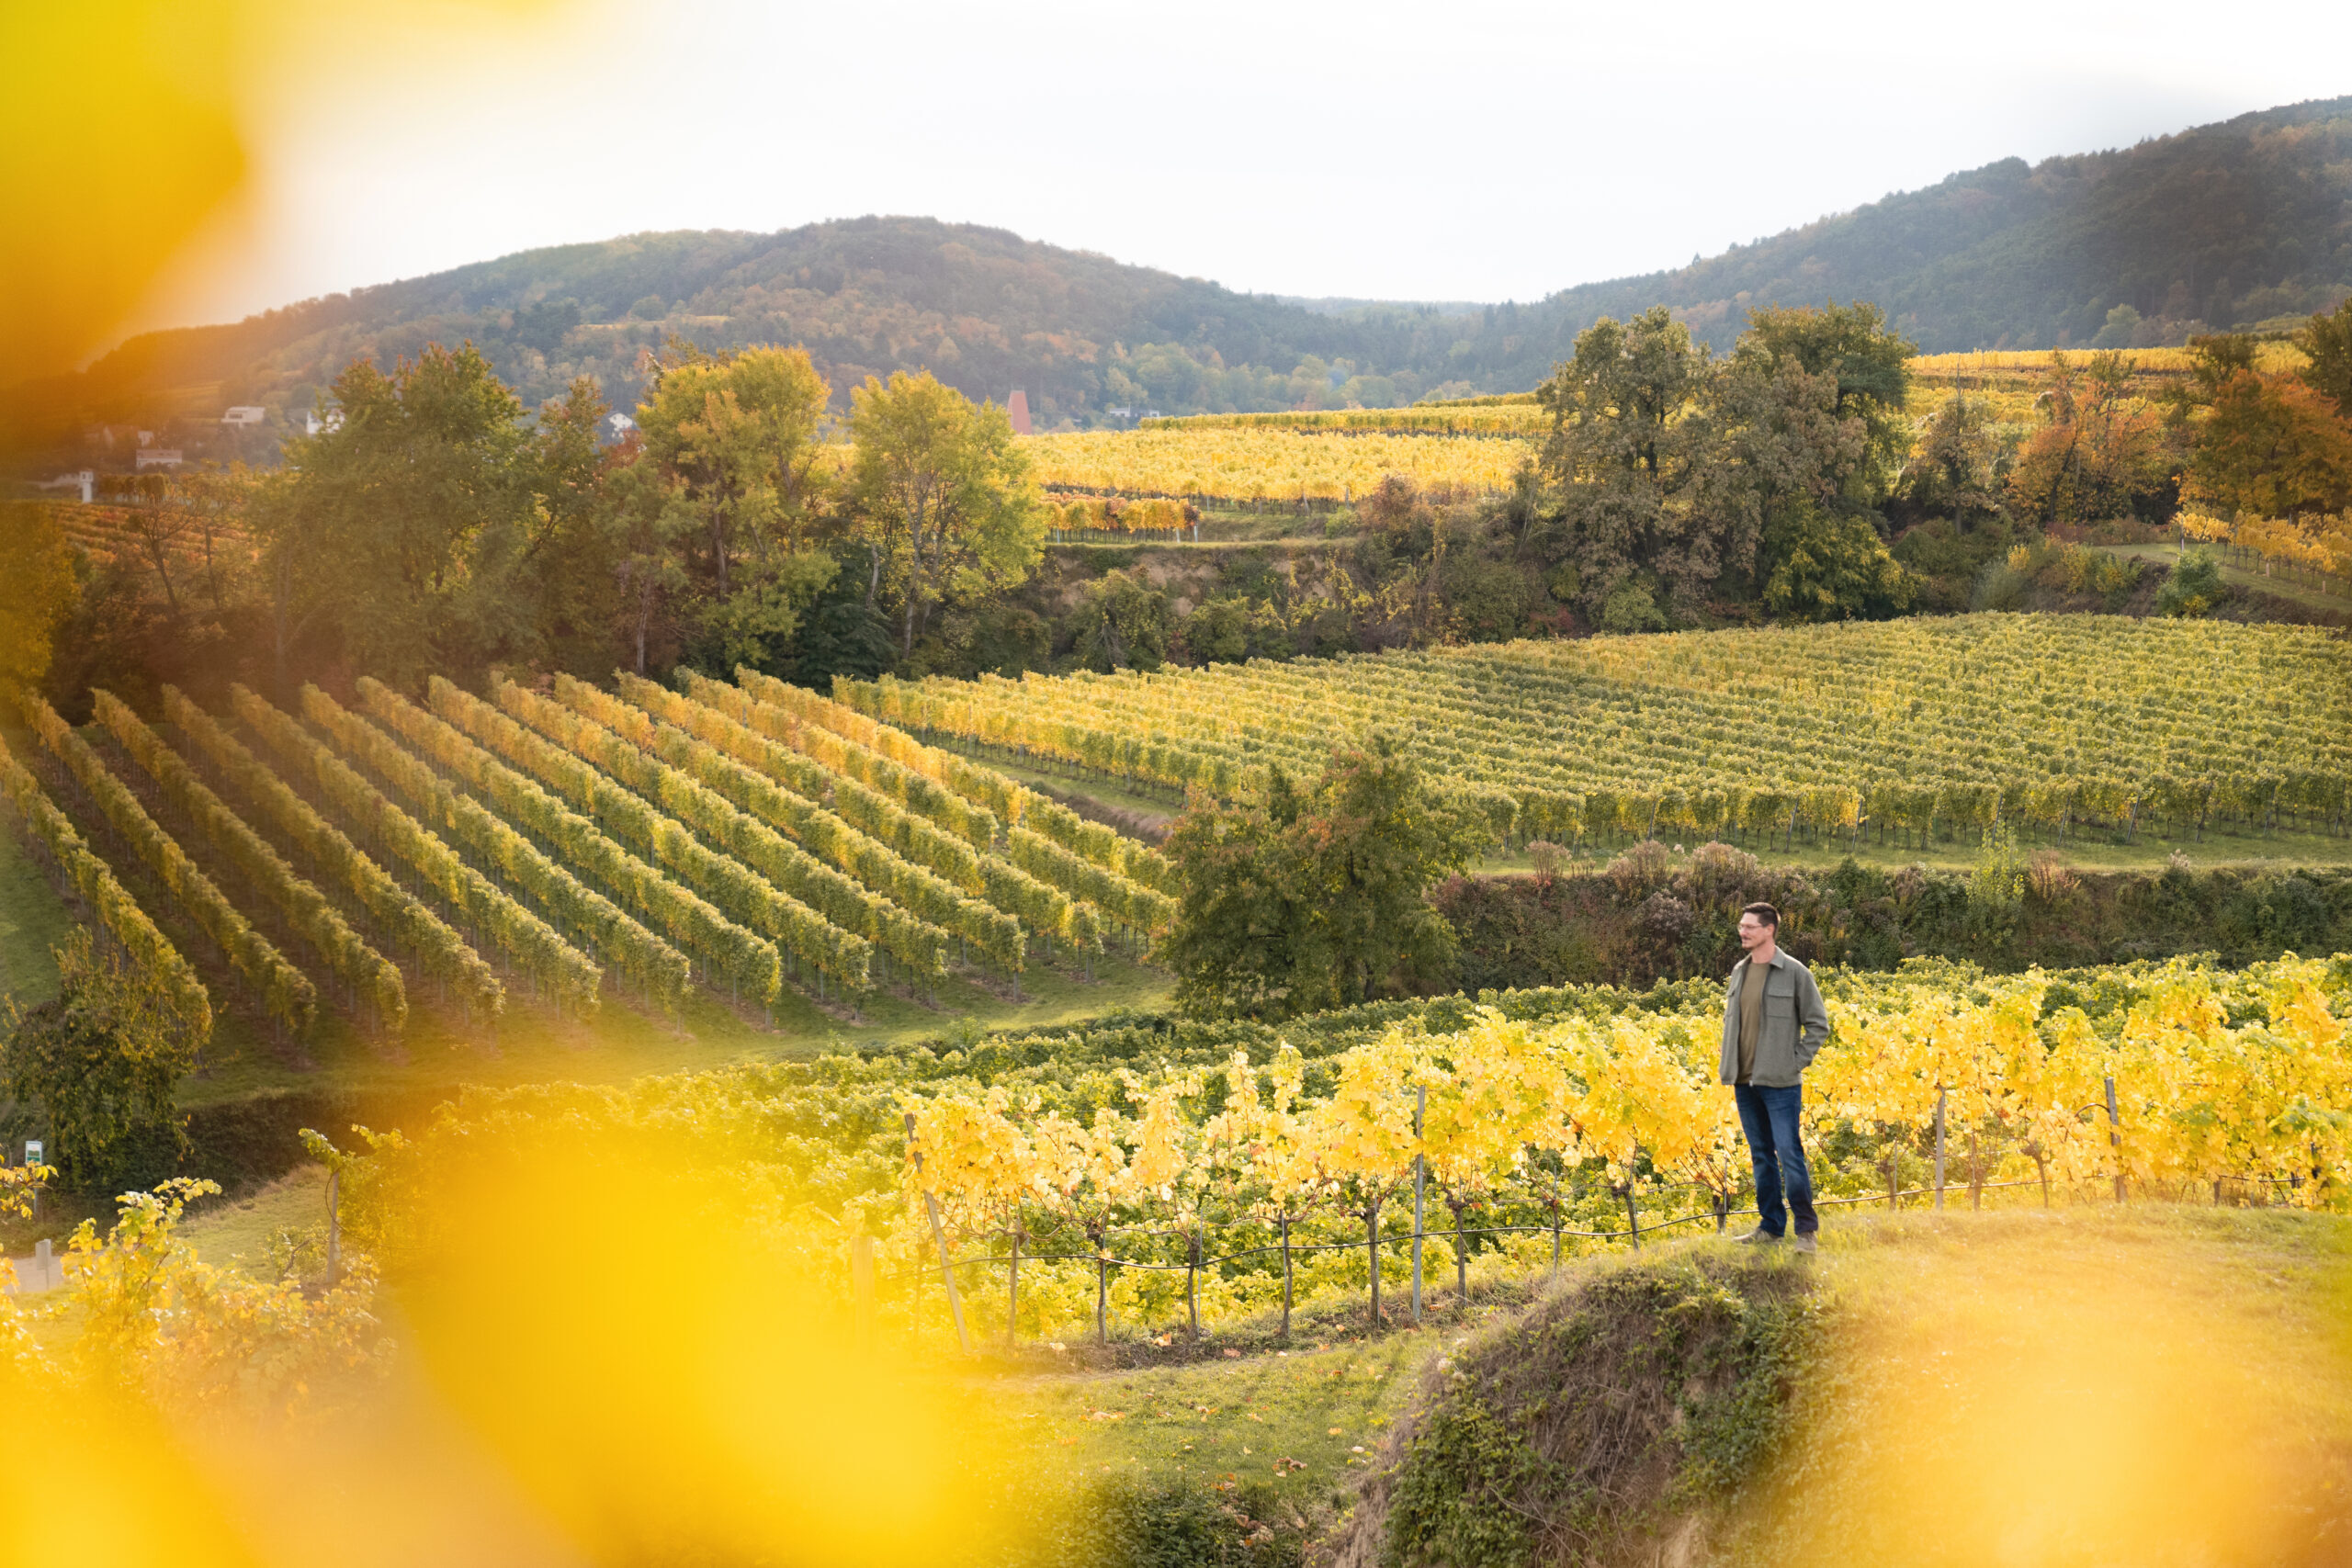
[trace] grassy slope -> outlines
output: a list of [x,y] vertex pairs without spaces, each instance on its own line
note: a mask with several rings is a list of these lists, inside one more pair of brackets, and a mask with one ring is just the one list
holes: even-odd
[[[2167,1482],[2211,1493],[2211,1452],[2280,1457],[2283,1491],[2309,1480],[2309,1456],[2352,1451],[2352,1217],[2153,1205],[1829,1218],[1817,1266],[1839,1307],[1829,1361],[1800,1412],[1807,1436],[1772,1483],[1802,1483],[1809,1506],[1794,1514],[1764,1500],[1739,1520],[1750,1541],[1796,1562],[1839,1562],[1838,1530],[1885,1544],[1889,1562],[1916,1528],[1930,1524],[1955,1545],[1973,1540],[1971,1510],[1999,1520],[2002,1488],[2054,1516],[2072,1506],[2110,1529],[2136,1529],[2115,1509],[2159,1496]],[[1237,1483],[1273,1517],[1311,1515],[1350,1494],[1352,1474],[1378,1460],[1378,1436],[1409,1404],[1422,1365],[1463,1333],[1452,1325],[1352,1342],[1146,1371],[1005,1379],[996,1400],[1006,1437],[1041,1480],[1127,1475],[1160,1484]],[[2218,1498],[2214,1517],[2237,1529],[2244,1496]],[[1619,1260],[1601,1258],[1567,1272],[1569,1284]],[[2154,1420],[2165,1408],[2196,1408],[2197,1422]],[[1732,1246],[1708,1237],[1672,1244],[1665,1251]],[[2247,1460],[2220,1467],[2233,1485]]]
[[[2319,609],[2346,613],[2352,612],[2352,599],[2278,576],[2268,575],[2224,562],[2220,570],[2224,582]],[[2177,544],[2152,543],[2144,544],[2089,547],[2100,553],[2142,558],[2169,566],[2177,564],[2184,551]]]
[[[2176,852],[2200,870],[2222,866],[2272,870],[2352,864],[2352,839],[2282,829],[2274,836],[2212,828],[2200,841],[2192,835],[2174,840],[2144,827],[2137,843],[2107,842],[2086,836],[2052,846],[2029,838],[2019,847],[2029,856],[2052,847],[2065,865],[2087,871],[2162,871]],[[1905,848],[1892,840],[1883,847],[1869,836],[1853,847],[1838,840],[1817,845],[1800,840],[1792,852],[1778,847],[1753,850],[1766,864],[1831,870],[1849,855],[1860,864],[1890,869],[1912,863],[1961,872],[1975,867],[1980,846],[1959,839]],[[1509,853],[1490,852],[1476,869],[1491,873],[1532,872],[1532,860],[1522,846]],[[1589,869],[1606,864],[1623,846],[1606,846],[1571,858],[1568,863]]]
[[265,1187],[205,1206],[184,1224],[180,1234],[205,1261],[222,1266],[237,1266],[253,1274],[266,1275],[271,1237],[283,1228],[303,1233],[324,1224],[324,1167],[306,1164]]
[[775,1029],[766,1028],[756,1007],[730,1008],[723,997],[701,991],[673,1021],[609,997],[596,1020],[575,1023],[526,1004],[502,1025],[494,1049],[484,1049],[481,1035],[421,1008],[400,1058],[379,1051],[338,1020],[323,1027],[311,1053],[316,1067],[301,1069],[257,1041],[229,1034],[206,1072],[185,1086],[181,1101],[190,1106],[265,1090],[321,1085],[395,1093],[466,1082],[496,1086],[546,1081],[618,1082],[644,1075],[707,1067],[743,1059],[815,1055],[833,1043],[901,1043],[937,1034],[966,1017],[986,1029],[1062,1024],[1119,1008],[1157,1006],[1171,984],[1162,972],[1104,954],[1091,984],[1061,964],[1034,966],[1023,977],[1022,999],[969,983],[942,983],[936,1010],[897,993],[876,994],[854,1018],[789,991],[777,1002]]

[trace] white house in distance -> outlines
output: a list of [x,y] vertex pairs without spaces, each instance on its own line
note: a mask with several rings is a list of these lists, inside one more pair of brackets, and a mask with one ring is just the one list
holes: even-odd
[[183,464],[183,453],[181,449],[168,449],[150,446],[140,449],[134,456],[135,471],[143,472],[155,468],[175,468]]
[[341,410],[330,410],[322,414],[315,409],[304,412],[304,435],[314,437],[323,433],[339,429],[344,422]]
[[637,423],[629,414],[616,411],[607,414],[603,422],[605,442],[617,443],[638,428]]
[[229,407],[219,421],[224,426],[245,428],[261,425],[267,418],[266,408],[260,406],[241,405]]
[[35,488],[43,491],[64,489],[78,490],[80,502],[85,504],[92,502],[95,479],[95,470],[85,469],[61,474],[50,480],[35,482]]

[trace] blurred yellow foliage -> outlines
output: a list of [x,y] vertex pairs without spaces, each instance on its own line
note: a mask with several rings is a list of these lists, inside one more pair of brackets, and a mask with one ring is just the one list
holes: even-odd
[[[98,0],[62,5],[8,0],[0,33],[0,209],[10,214],[0,241],[0,359],[7,381],[66,373],[105,345],[185,245],[246,186],[255,160],[250,141],[253,104],[286,73],[365,69],[364,32],[347,14],[334,31],[349,58],[311,59],[288,24],[297,8],[289,0]],[[477,14],[545,10],[549,0],[472,0],[456,5],[379,0],[361,11],[448,28]]]

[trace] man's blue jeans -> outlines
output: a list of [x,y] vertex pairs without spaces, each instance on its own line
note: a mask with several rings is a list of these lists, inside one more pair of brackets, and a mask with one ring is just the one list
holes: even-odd
[[1734,1095],[1752,1158],[1760,1229],[1776,1238],[1783,1235],[1792,1209],[1797,1235],[1812,1235],[1819,1229],[1809,1171],[1800,1139],[1801,1085],[1782,1088],[1737,1084]]

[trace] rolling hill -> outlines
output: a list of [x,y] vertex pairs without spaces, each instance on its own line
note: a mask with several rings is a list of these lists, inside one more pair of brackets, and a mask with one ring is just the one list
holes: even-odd
[[445,273],[308,301],[235,323],[142,334],[63,381],[15,388],[0,414],[17,446],[50,449],[88,420],[202,413],[238,400],[300,412],[352,356],[411,355],[429,341],[475,340],[530,400],[553,396],[573,375],[594,374],[617,407],[634,400],[639,355],[673,333],[710,348],[760,342],[805,343],[842,398],[865,375],[926,367],[977,397],[1023,388],[1043,423],[1098,423],[1114,407],[1172,412],[1362,402],[1374,407],[1441,392],[1525,389],[1540,380],[1593,320],[1667,303],[1719,347],[1730,344],[1757,303],[1872,299],[1927,350],[2112,343],[2148,344],[2323,309],[2352,289],[2352,96],[2274,108],[2115,150],[2044,160],[2007,159],[1666,272],[1576,286],[1528,305],[1404,305],[1261,297],[980,227],[905,217],[860,217],[771,234],[707,231],[653,233],[523,253]]

